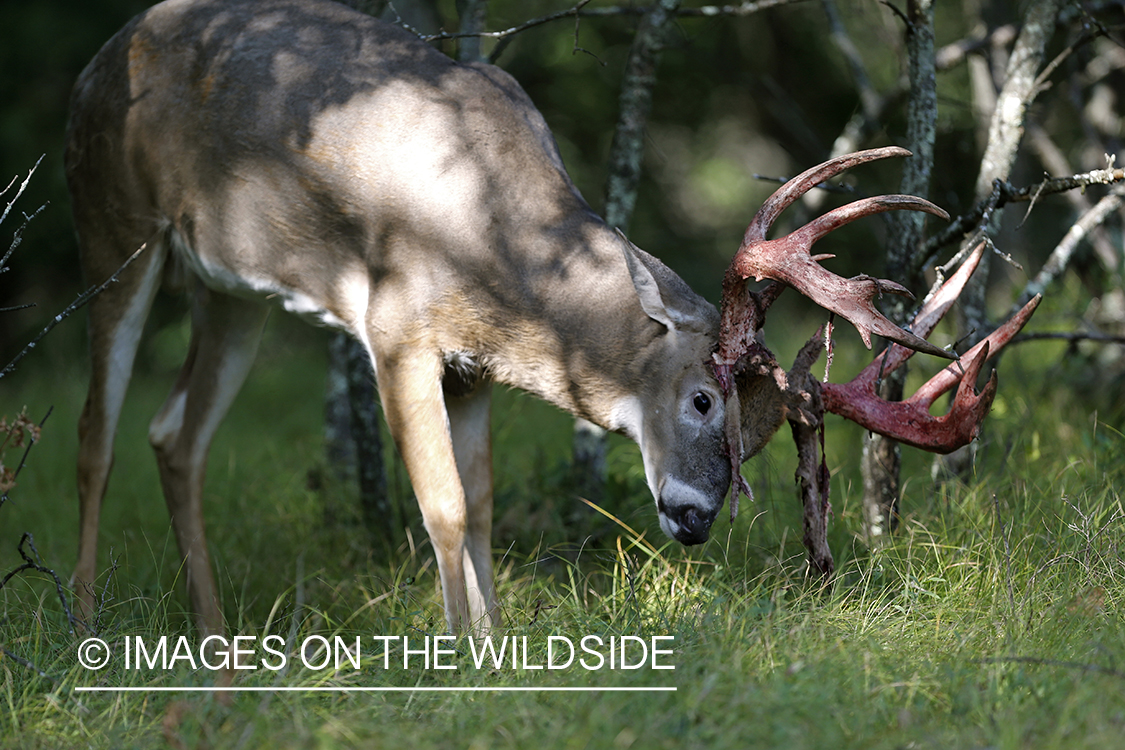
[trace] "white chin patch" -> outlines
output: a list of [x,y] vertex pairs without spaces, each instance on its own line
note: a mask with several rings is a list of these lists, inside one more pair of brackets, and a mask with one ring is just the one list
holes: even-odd
[[669,538],[676,539],[676,535],[679,530],[679,524],[669,519],[663,512],[658,513],[659,523],[662,530]]

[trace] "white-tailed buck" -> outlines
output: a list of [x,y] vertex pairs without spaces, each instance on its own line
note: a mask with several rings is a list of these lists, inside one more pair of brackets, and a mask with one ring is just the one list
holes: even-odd
[[[859,325],[917,350],[941,351],[883,319],[871,304],[872,294],[901,289],[865,278],[845,281],[821,269],[806,252],[812,239],[857,216],[898,207],[944,213],[921,199],[893,196],[844,207],[754,256],[754,244],[785,205],[821,180],[856,163],[904,151],[868,152],[812,170],[762,208],[728,277],[720,346],[720,314],[663,264],[635,247],[593,213],[569,180],[544,120],[512,77],[490,65],[456,63],[409,33],[327,0],[169,0],[139,15],[107,43],[81,75],[73,93],[65,159],[85,276],[94,282],[110,277],[143,242],[148,248],[90,307],[91,384],[80,425],[79,476],[81,524],[76,583],[87,606],[95,573],[99,512],[112,462],[114,435],[144,321],[164,277],[186,275],[192,295],[192,339],[184,368],[149,431],[199,627],[208,634],[224,628],[205,540],[200,501],[209,444],[253,361],[270,300],[317,323],[342,328],[364,343],[373,360],[385,416],[410,475],[438,561],[448,625],[456,632],[499,622],[491,559],[492,484],[489,427],[490,383],[519,387],[638,443],[663,530],[686,545],[704,542],[741,461],[761,448],[785,418],[817,419],[802,400],[813,386],[788,381],[757,337],[771,293],[750,293],[742,280],[751,275],[784,280]],[[894,436],[893,405],[861,399],[856,420]],[[975,400],[970,382],[966,398],[976,404],[952,442],[970,440],[996,385]]]

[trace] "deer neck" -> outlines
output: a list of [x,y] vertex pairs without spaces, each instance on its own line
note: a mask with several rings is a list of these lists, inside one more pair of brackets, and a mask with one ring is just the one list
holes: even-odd
[[[464,285],[442,300],[449,310],[442,318],[458,321],[449,333],[446,350],[459,350],[476,359],[490,379],[530,392],[574,414],[614,431],[631,432],[625,413],[632,409],[632,395],[638,392],[668,343],[669,331],[642,311],[623,254],[623,240],[587,208],[552,224],[541,224],[523,231],[509,232],[487,251],[504,260],[504,276]],[[494,272],[494,267],[485,267],[481,273]]]

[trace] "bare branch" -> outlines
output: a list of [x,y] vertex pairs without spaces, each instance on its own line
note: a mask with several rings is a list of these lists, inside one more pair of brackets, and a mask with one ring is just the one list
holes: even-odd
[[[976,183],[975,195],[979,201],[991,193],[995,182],[1009,179],[1024,129],[1026,112],[1038,92],[1037,81],[1048,43],[1055,32],[1057,15],[1065,0],[1034,0],[1026,13],[1024,24],[1016,39],[1006,68],[1004,82],[992,114],[987,140]],[[965,329],[982,331],[988,327],[985,299],[985,288],[988,272],[988,260],[986,256],[980,273],[970,282],[962,301]],[[999,214],[997,210],[991,217],[988,227],[989,231],[997,225]]]
[[[1050,174],[1072,174],[1076,172],[1064,153],[1042,126],[1032,123],[1027,130],[1028,143]],[[1118,265],[1118,252],[1104,231],[1096,231],[1091,236],[1091,242],[1100,261],[1107,270],[1115,270]],[[1064,192],[1065,197],[1079,217],[1089,211],[1093,204],[1083,191],[1071,191]]]
[[581,0],[576,5],[568,9],[526,21],[522,23],[504,30],[491,32],[483,31],[476,31],[452,33],[443,31],[432,35],[417,34],[422,40],[428,42],[459,39],[470,37],[500,39],[517,34],[528,29],[560,19],[579,15],[579,11],[591,0]]
[[1109,185],[1125,182],[1125,169],[1115,168],[1111,163],[1108,167],[1066,177],[1048,178],[1042,182],[1018,188],[1005,181],[999,181],[993,187],[995,199],[990,196],[978,201],[972,210],[953,219],[947,227],[930,238],[925,245],[924,259],[919,267],[923,268],[932,262],[934,256],[941,248],[959,241],[966,233],[979,224],[994,210],[1013,202],[1029,201],[1046,196],[1099,184]]
[[1009,63],[1003,88],[1000,93],[989,131],[989,140],[981,165],[976,191],[978,198],[988,194],[995,179],[1007,180],[1021,137],[1026,110],[1037,93],[1037,75],[1041,67],[1047,43],[1055,31],[1055,21],[1063,0],[1037,0],[1028,11],[1025,23],[1016,40]]
[[1075,222],[1053,251],[1035,278],[1027,284],[1013,308],[1018,309],[1036,294],[1040,294],[1059,276],[1065,271],[1081,241],[1092,231],[1106,220],[1108,216],[1122,206],[1125,201],[1125,186],[1118,186]]
[[883,99],[872,83],[861,55],[846,30],[834,0],[821,0],[828,23],[832,40],[847,62],[858,92],[865,117],[876,120],[883,105]]
[[[452,33],[443,31],[437,34],[424,35],[406,25],[399,20],[397,24],[414,33],[426,42],[460,39],[470,36],[485,38],[502,39],[519,33],[528,29],[568,17],[604,17],[630,15],[644,15],[648,10],[648,6],[619,6],[585,9],[590,0],[582,0],[573,7],[526,21],[522,23],[504,30],[489,32],[481,31]],[[695,8],[677,8],[673,15],[686,18],[699,17],[743,17],[774,8],[805,2],[808,0],[758,0],[754,2],[744,2],[738,5],[706,6]]]
[[0,313],[11,312],[32,308],[37,306],[36,303],[25,303],[23,304],[17,305],[9,307],[0,308]]
[[[884,94],[879,93],[874,87],[858,49],[848,34],[834,0],[821,0],[834,43],[848,62],[860,99],[861,106],[851,117],[833,143],[829,157],[834,157],[860,150],[871,135],[883,127],[881,120],[884,112],[904,95],[906,88],[904,81],[898,81],[891,90]],[[820,206],[819,194],[810,194],[806,201],[806,207],[811,208]]]
[[[8,249],[0,260],[0,274],[7,271],[6,263],[17,248],[22,242],[22,234],[28,223],[44,209],[47,204],[43,204],[30,215],[25,214],[24,221],[14,232],[12,241]],[[13,206],[26,189],[32,176],[44,158],[45,154],[40,156],[18,188],[15,194],[4,208],[0,218],[0,225],[6,220]],[[15,183],[18,178],[14,177],[10,183],[1,191],[0,195],[7,193]]]
[[[61,580],[54,570],[44,566],[38,551],[35,546],[32,534],[25,531],[16,549],[24,561],[23,565],[9,573],[0,583],[0,589],[15,575],[26,570],[34,570],[48,575],[55,581],[57,593],[66,615],[70,626],[70,633],[74,635],[74,629],[78,622],[71,610]],[[24,548],[26,543],[34,555],[34,561]]]
[[1047,87],[1047,81],[1057,68],[1079,48],[1103,36],[1109,36],[1109,31],[1092,17],[1086,19],[1092,23],[1084,30],[1080,37],[1070,44],[1053,59],[1043,70],[1036,79],[1033,85],[1032,98]]
[[50,323],[18,353],[14,359],[0,371],[0,379],[11,373],[20,361],[37,346],[38,342],[66,318],[84,306],[94,297],[99,294],[112,283],[116,282],[120,274],[147,248],[147,242],[140,246],[111,276],[100,284],[87,290],[79,295],[68,307],[54,317]]
[[33,663],[21,657],[4,647],[0,647],[0,653],[24,667],[34,672],[40,677],[44,678],[58,685],[60,680],[45,672]]
[[[725,16],[736,17],[748,16],[768,9],[805,2],[808,0],[758,0],[753,2],[743,2],[737,5],[722,5],[704,6],[696,8],[681,8],[677,10],[676,15],[682,17],[721,17]],[[582,11],[581,15],[591,17],[621,15],[636,15],[645,12],[644,6],[617,6],[619,7],[595,8]]]
[[49,204],[45,203],[30,214],[24,214],[24,220],[18,228],[14,231],[12,240],[6,253],[0,260],[0,273],[4,273],[8,271],[7,262],[18,247],[22,244],[24,231],[30,222],[44,210]]
[[[14,204],[24,192],[28,185],[32,176],[45,156],[44,153],[37,161],[29,171],[27,176],[22,182],[13,197],[9,202],[0,216],[0,223],[6,220]],[[0,196],[8,191],[16,181],[14,177],[7,187],[0,191]]]

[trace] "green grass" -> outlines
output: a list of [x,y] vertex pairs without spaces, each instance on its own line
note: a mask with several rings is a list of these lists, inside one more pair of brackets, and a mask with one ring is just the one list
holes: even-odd
[[[350,499],[310,488],[308,474],[321,452],[322,347],[317,337],[275,319],[252,378],[215,443],[206,492],[209,532],[231,634],[286,637],[294,646],[310,635],[365,639],[361,669],[306,670],[293,653],[287,670],[243,672],[236,684],[251,686],[675,686],[672,693],[241,693],[226,701],[200,693],[75,694],[74,686],[209,686],[216,676],[208,670],[124,670],[119,658],[97,674],[81,668],[52,583],[40,573],[16,577],[0,591],[0,644],[47,675],[0,657],[0,747],[442,747],[1113,748],[1125,743],[1125,509],[1125,437],[1062,389],[1043,365],[1058,349],[1024,347],[1005,360],[1001,391],[972,482],[934,485],[926,456],[907,451],[903,529],[875,552],[859,543],[858,432],[833,419],[829,436],[834,511],[830,539],[841,571],[830,591],[805,578],[790,440],[785,433],[746,469],[757,494],[733,526],[720,519],[712,542],[692,551],[666,542],[657,527],[635,448],[621,440],[611,446],[612,484],[601,515],[571,497],[562,463],[568,451],[569,419],[525,396],[498,392],[495,407],[497,490],[495,554],[508,634],[529,637],[531,663],[543,663],[549,635],[674,636],[673,671],[474,669],[464,640],[453,671],[402,669],[397,649],[388,671],[370,636],[435,636],[443,629],[435,566],[405,479],[392,467],[392,488],[407,512],[391,554],[372,544]],[[101,633],[120,652],[125,637],[192,637],[175,549],[144,432],[174,375],[161,352],[166,340],[145,351],[124,416],[101,532],[101,562],[109,597]],[[26,403],[33,419],[56,407],[9,503],[0,509],[0,575],[21,563],[15,549],[22,531],[32,531],[44,562],[66,579],[74,562],[77,519],[73,472],[76,417],[84,394],[84,375],[71,360],[31,362],[2,392],[9,414]]]

